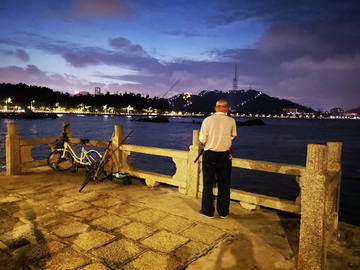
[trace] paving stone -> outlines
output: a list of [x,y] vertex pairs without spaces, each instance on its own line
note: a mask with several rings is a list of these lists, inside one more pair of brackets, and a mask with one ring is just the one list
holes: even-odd
[[115,238],[115,236],[101,231],[94,230],[92,231],[85,232],[81,234],[74,240],[74,244],[75,244],[80,247],[87,251],[93,248],[99,247],[107,243],[113,239]]
[[111,270],[111,269],[100,263],[92,263],[94,264],[90,264],[86,266],[83,268],[80,269],[82,270]]
[[120,204],[123,202],[118,198],[114,197],[109,197],[104,199],[93,201],[91,203],[97,206],[102,207],[109,207]]
[[49,192],[42,190],[41,192],[37,192],[31,196],[32,200],[39,202],[46,200],[51,199],[53,200],[53,196],[55,196]]
[[79,193],[75,196],[72,198],[76,200],[86,201],[88,202],[95,201],[99,198],[100,198],[102,194],[99,193],[94,191],[90,191],[92,192],[83,192]]
[[165,231],[161,231],[147,238],[140,242],[154,250],[163,252],[168,253],[172,252],[173,251],[177,248],[186,243],[190,239]]
[[0,249],[0,269],[3,270],[28,270],[29,268],[24,266],[20,261],[16,260],[9,255],[7,253]]
[[0,210],[0,240],[1,238],[1,237],[4,233],[9,231],[13,229],[13,228],[19,221],[19,219],[11,216],[5,211],[1,209]]
[[117,205],[107,210],[110,212],[114,213],[118,215],[125,216],[129,216],[133,214],[137,213],[146,209],[146,208],[132,204],[126,203],[125,204]]
[[92,220],[98,218],[107,214],[107,213],[104,209],[92,208],[88,208],[83,210],[82,210],[78,212],[73,212],[72,215],[83,218],[87,220]]
[[92,206],[88,203],[84,202],[69,202],[71,203],[67,203],[60,205],[58,205],[58,209],[65,212],[73,212],[81,210],[87,208],[88,208]]
[[107,264],[111,267],[115,268],[119,268],[121,267],[123,262],[133,257],[143,251],[143,249],[134,243],[133,243],[128,240],[124,239],[120,239],[106,246],[100,248],[94,251],[93,250],[93,254],[105,260]]
[[129,217],[133,219],[136,219],[142,222],[148,223],[152,223],[156,222],[161,218],[165,217],[167,214],[158,210],[154,209],[146,209],[142,211],[141,212],[130,215]]
[[79,194],[79,191],[80,187],[74,186],[73,185],[71,189],[66,189],[68,190],[61,191],[61,195],[65,197],[71,197],[72,199]]
[[172,270],[177,269],[180,265],[180,263],[174,259],[174,258],[169,255],[161,254],[151,251],[148,251],[129,263],[129,264],[125,265],[124,270],[131,270],[135,269],[140,270]]
[[4,185],[2,185],[3,188],[9,190],[17,190],[23,188],[25,188],[29,186],[29,184],[24,182],[13,182],[15,183],[11,183]]
[[8,197],[4,197],[0,198],[0,204],[7,203],[15,202],[18,201],[22,200],[21,198],[14,196],[6,196]]
[[54,195],[53,193],[49,192],[49,196],[48,197],[43,199],[44,200],[39,201],[39,203],[43,204],[49,207],[55,207],[58,205],[60,205],[65,204],[70,202],[74,202],[75,200],[71,199],[73,198],[58,196],[60,195]]
[[37,192],[35,188],[30,186],[30,187],[23,188],[21,189],[17,189],[16,192],[17,194],[24,195],[35,194]]
[[59,184],[59,182],[57,181],[52,181],[47,179],[45,180],[41,180],[36,182],[37,187],[38,186],[45,187],[49,187],[54,186]]
[[61,225],[52,230],[54,234],[60,237],[69,237],[73,235],[85,232],[90,226],[82,223],[80,222],[75,222],[77,221]]
[[132,221],[123,217],[120,217],[116,215],[108,214],[110,215],[106,215],[97,219],[92,222],[93,225],[98,226],[111,230],[115,228],[120,227]]
[[66,245],[57,241],[51,240],[49,242],[43,239],[37,243],[24,246],[14,251],[13,256],[17,259],[23,261],[31,261],[38,260],[53,253],[55,253],[64,248]]
[[175,251],[174,255],[178,260],[183,262],[191,260],[191,259],[199,256],[207,247],[208,246],[200,242],[190,241]]
[[21,210],[21,209],[18,204],[17,201],[12,201],[14,202],[0,203],[0,209],[4,210],[6,212],[11,215],[12,214],[17,212]]
[[0,197],[2,197],[9,196],[9,192],[4,189],[0,188]]
[[73,198],[67,197],[59,197],[56,199],[56,203],[59,204],[64,204],[72,202],[76,202]]
[[74,220],[69,216],[68,216],[63,213],[56,211],[51,211],[53,212],[48,212],[48,213],[42,216],[37,217],[36,220],[35,220],[38,225],[38,226],[46,228],[49,227],[55,226],[62,223],[69,223],[69,220]]
[[191,239],[195,241],[199,241],[206,244],[211,244],[221,237],[221,236],[225,234],[225,232],[217,228],[208,226],[203,224],[197,224],[197,225],[186,230],[180,234]]
[[49,258],[45,258],[40,262],[39,267],[38,269],[55,270],[69,270],[76,269],[80,267],[90,263],[91,261],[89,258],[84,255],[82,255],[72,250],[68,250],[70,251],[63,252],[56,254],[53,255]]
[[52,192],[60,192],[70,189],[72,189],[74,186],[67,184],[60,184],[56,185],[52,185],[51,188],[49,185],[49,190],[50,188]]
[[156,225],[157,227],[168,230],[174,233],[178,233],[194,224],[193,222],[184,218],[176,216],[170,215],[162,219],[157,222]]
[[31,223],[27,224],[21,223],[23,222],[19,222],[14,225],[12,230],[10,231],[6,231],[4,234],[0,235],[0,240],[10,248],[18,248],[28,244],[32,241],[36,241],[39,237],[38,231],[36,227]]
[[115,232],[118,232],[122,234],[127,238],[132,238],[130,239],[137,240],[143,238],[151,234],[157,229],[152,226],[149,226],[145,224],[137,222],[131,222],[131,223],[127,225],[122,227],[118,230]]
[[15,217],[24,218],[28,220],[33,220],[37,218],[35,217],[41,216],[47,214],[50,210],[43,205],[37,203],[31,200],[25,200],[27,201],[22,201],[17,203],[20,208],[20,210],[12,215]]

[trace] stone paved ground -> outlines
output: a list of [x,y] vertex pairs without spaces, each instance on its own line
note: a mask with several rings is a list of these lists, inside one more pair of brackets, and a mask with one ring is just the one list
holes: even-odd
[[[80,171],[75,174],[64,172],[43,171],[19,176],[8,177],[0,173],[0,269],[12,270],[25,269],[100,269],[191,269],[294,269],[298,242],[296,229],[299,223],[298,217],[282,215],[274,211],[264,209],[254,212],[243,210],[238,203],[231,202],[231,215],[226,219],[208,219],[199,215],[200,200],[182,195],[174,187],[162,186],[152,189],[146,187],[140,180],[134,180],[132,185],[119,185],[107,180],[99,184],[89,183],[80,194],[78,191],[84,180],[84,174]],[[338,253],[334,252],[330,254],[336,257]],[[357,267],[353,260],[351,266]]]

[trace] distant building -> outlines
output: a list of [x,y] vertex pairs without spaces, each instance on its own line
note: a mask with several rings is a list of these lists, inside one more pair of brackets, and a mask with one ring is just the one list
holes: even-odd
[[344,109],[340,108],[334,108],[330,110],[330,113],[336,116],[343,116],[344,114]]
[[95,87],[95,95],[101,95],[101,88],[99,87]]
[[284,113],[291,114],[297,114],[298,113],[298,109],[296,108],[285,108],[283,109]]
[[90,95],[90,93],[86,91],[73,91],[73,96],[86,95]]

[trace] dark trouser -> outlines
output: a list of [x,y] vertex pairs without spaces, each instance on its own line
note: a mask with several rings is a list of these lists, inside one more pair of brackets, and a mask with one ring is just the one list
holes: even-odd
[[202,212],[209,216],[214,216],[214,204],[213,185],[218,182],[217,212],[221,216],[226,216],[229,214],[230,194],[230,179],[231,175],[232,165],[230,158],[230,151],[222,152],[214,152],[209,150],[204,152],[203,159],[203,183],[202,206]]

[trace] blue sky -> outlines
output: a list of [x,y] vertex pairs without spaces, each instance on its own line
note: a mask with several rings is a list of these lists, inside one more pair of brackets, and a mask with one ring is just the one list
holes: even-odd
[[190,1],[160,0],[155,1],[145,0],[66,0],[58,1],[0,0],[0,83],[23,83],[48,87],[61,92],[86,91],[93,93],[95,87],[101,87],[102,92],[119,93],[130,92],[162,97],[181,76],[181,81],[167,94],[167,98],[179,93],[188,92],[196,94],[203,90],[232,90],[235,63],[238,67],[238,89],[249,89],[251,83],[252,88],[274,97],[284,98],[317,109],[322,108],[326,110],[336,107],[347,109],[360,107],[360,5],[358,1],[342,0],[295,1],[255,0],[194,0]]

